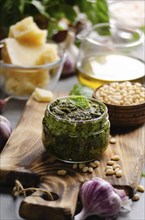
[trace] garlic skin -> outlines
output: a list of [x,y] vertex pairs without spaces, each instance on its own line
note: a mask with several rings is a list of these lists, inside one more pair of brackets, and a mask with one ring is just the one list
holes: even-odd
[[[83,205],[83,208],[81,212],[74,217],[74,220],[83,220],[92,215],[96,215],[100,217],[104,217],[107,220],[111,219],[110,220],[115,218],[121,210],[123,208],[124,211],[130,211],[131,201],[126,195],[124,191],[125,190],[117,190],[108,182],[100,178],[97,177],[84,183],[81,188],[80,194]],[[123,203],[125,204],[125,208],[123,207]]]
[[14,97],[11,96],[9,96],[3,99],[0,99],[0,115],[4,110],[5,106],[10,99]]
[[66,56],[66,60],[65,60],[62,72],[62,75],[66,76],[67,75],[74,73],[77,60],[79,52],[79,50],[75,44],[74,42],[75,40],[75,33],[72,31],[68,31],[66,38],[64,42],[60,44],[63,49],[65,50]]
[[65,75],[73,73],[75,68],[75,63],[70,53],[68,51],[66,54],[66,60],[65,60],[62,72],[63,75],[67,74]]
[[12,127],[10,121],[6,118],[4,116],[0,115],[0,152],[1,152],[6,143],[10,136],[12,132]]

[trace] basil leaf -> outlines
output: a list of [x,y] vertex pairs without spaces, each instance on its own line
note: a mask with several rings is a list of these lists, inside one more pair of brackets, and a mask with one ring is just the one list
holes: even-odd
[[74,85],[69,94],[70,95],[81,95],[89,97],[92,97],[93,93],[93,89],[92,89],[89,87],[79,84],[74,84]]
[[45,7],[42,3],[42,2],[36,0],[32,0],[31,4],[39,11],[39,13],[47,17],[49,17],[48,14],[47,12],[46,14]]
[[69,98],[69,99],[75,102],[73,103],[78,107],[84,108],[88,108],[90,105],[89,104],[89,100],[84,96],[77,96],[75,97]]

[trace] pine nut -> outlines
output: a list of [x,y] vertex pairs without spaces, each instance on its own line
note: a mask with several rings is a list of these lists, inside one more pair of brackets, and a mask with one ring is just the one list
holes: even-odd
[[144,187],[142,185],[138,185],[137,190],[137,191],[142,192],[144,192]]
[[97,166],[94,162],[90,162],[89,164],[92,168],[96,168]]
[[120,168],[118,167],[115,169],[113,170],[116,172],[120,170]]
[[122,169],[121,171],[120,169],[115,172],[116,177],[120,178],[121,176],[122,178]]
[[114,174],[114,170],[112,169],[107,169],[106,171],[106,175],[113,175]]
[[85,167],[85,164],[81,163],[80,165],[79,163],[79,168],[82,169]]
[[114,165],[115,163],[113,160],[109,160],[107,163],[107,165]]
[[100,165],[100,162],[96,160],[93,162],[96,166],[97,167],[101,166]]
[[110,138],[110,142],[111,144],[115,144],[116,142],[116,138],[112,138],[114,137]]
[[73,169],[77,169],[77,165],[78,167],[77,163],[74,163],[73,165]]
[[114,169],[120,168],[120,165],[116,163],[116,164],[113,165],[113,169],[116,170]]
[[87,172],[89,168],[86,166],[84,167],[83,167],[82,171],[85,172]]
[[88,172],[92,173],[93,172],[93,168],[91,167],[89,167],[88,170]]
[[110,169],[114,170],[113,169],[113,166],[106,165],[105,170]]
[[58,170],[57,173],[58,175],[62,176],[66,175],[67,171],[62,169],[63,170]]
[[132,199],[134,201],[138,201],[140,199],[140,195],[136,193],[135,193]]
[[111,157],[111,160],[116,161],[120,160],[120,159],[119,155],[115,155]]

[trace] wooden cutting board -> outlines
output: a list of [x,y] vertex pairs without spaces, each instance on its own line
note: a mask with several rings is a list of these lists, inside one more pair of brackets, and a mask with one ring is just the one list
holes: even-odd
[[[131,197],[139,182],[142,170],[145,160],[145,124],[137,128],[129,130],[119,130],[112,133],[117,140],[115,144],[109,144],[100,161],[100,166],[94,169],[92,173],[84,173],[79,169],[76,170],[72,168],[73,164],[64,163],[57,160],[46,153],[41,140],[42,126],[42,120],[47,103],[38,103],[31,96],[27,103],[24,112],[16,128],[13,132],[8,141],[0,156],[0,183],[5,184],[14,185],[16,178],[26,187],[31,186],[37,186],[40,188],[47,190],[52,193],[54,197],[54,201],[50,201],[46,195],[38,190],[38,191],[27,197],[22,201],[19,212],[21,217],[28,219],[44,220],[47,219],[59,220],[72,219],[75,213],[77,206],[79,189],[82,183],[96,176],[100,177],[110,182],[114,186],[125,190],[130,197]],[[123,172],[123,176],[119,178],[115,177],[115,175],[111,176],[106,176],[105,169],[107,162],[114,154],[120,155],[119,163]],[[58,176],[57,171],[61,169],[67,170],[67,174],[64,176]]]

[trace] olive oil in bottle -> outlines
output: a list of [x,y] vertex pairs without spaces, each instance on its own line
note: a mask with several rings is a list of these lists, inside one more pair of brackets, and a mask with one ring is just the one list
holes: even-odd
[[77,76],[80,82],[83,84],[93,88],[96,88],[106,83],[109,83],[115,81],[121,82],[122,81],[138,81],[142,83],[145,83],[145,75],[144,70],[145,72],[145,66],[144,62],[136,58],[121,54],[101,54],[93,57],[85,58],[80,64],[78,61],[77,68]]

